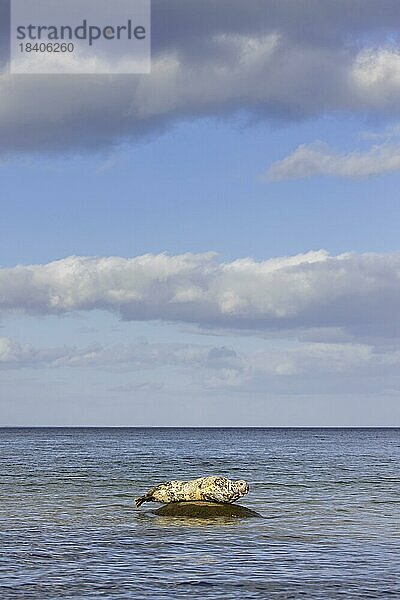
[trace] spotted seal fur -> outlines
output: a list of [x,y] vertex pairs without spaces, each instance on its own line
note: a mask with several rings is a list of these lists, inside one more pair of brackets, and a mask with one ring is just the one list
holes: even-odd
[[248,483],[243,480],[238,480],[234,481],[220,476],[210,476],[187,481],[172,480],[168,482],[162,483],[151,489],[144,495],[135,499],[136,506],[138,507],[145,502],[158,502],[166,504],[173,502],[198,501],[210,501],[222,503],[231,503],[248,493],[249,489]]

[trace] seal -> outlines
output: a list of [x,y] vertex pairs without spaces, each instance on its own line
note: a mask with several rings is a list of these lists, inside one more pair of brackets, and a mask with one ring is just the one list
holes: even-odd
[[151,489],[144,495],[135,499],[136,506],[138,507],[145,502],[158,502],[166,504],[174,502],[205,501],[224,503],[231,503],[248,493],[249,489],[248,483],[243,480],[238,480],[234,481],[220,476],[210,476],[187,481],[172,480],[168,482],[162,483]]

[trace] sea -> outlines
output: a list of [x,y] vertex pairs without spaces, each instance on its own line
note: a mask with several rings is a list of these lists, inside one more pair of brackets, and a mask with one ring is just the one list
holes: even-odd
[[[400,598],[400,429],[144,428],[4,428],[0,430],[0,599],[97,599],[270,599]],[[238,502],[260,513],[262,518],[214,520],[162,517],[155,514],[156,503],[135,508],[133,499],[158,483],[173,479],[189,479],[207,475],[219,475],[249,481],[250,493]]]

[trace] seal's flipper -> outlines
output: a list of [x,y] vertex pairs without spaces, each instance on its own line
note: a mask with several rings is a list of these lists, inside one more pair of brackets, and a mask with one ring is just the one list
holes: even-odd
[[145,502],[151,501],[151,499],[148,495],[144,495],[144,496],[136,498],[135,501],[136,507],[139,507]]

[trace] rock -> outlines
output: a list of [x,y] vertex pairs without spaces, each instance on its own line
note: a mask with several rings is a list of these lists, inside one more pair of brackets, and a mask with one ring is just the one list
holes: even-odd
[[162,516],[177,517],[204,518],[229,517],[243,518],[254,517],[263,517],[259,513],[240,505],[234,504],[203,501],[185,501],[183,502],[175,502],[169,503],[161,507],[154,511],[157,515]]

